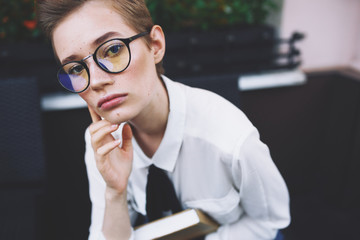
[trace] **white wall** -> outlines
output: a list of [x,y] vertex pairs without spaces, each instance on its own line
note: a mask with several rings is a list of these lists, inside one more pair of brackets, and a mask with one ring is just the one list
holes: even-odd
[[351,67],[355,68],[360,71],[360,31],[358,31],[358,33],[356,47],[354,54],[354,58],[351,63]]
[[285,38],[289,38],[294,31],[299,31],[305,33],[306,37],[298,46],[301,50],[303,63],[301,68],[307,71],[311,70],[335,67],[352,66],[360,70],[360,0],[284,0],[281,25],[280,28],[280,35]]

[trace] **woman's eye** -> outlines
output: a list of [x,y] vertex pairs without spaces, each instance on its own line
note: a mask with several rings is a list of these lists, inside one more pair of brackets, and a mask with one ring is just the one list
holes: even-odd
[[75,65],[72,67],[71,68],[68,73],[74,75],[80,75],[84,69],[85,68],[81,65]]
[[105,57],[112,57],[116,56],[120,53],[121,49],[123,46],[120,44],[115,44],[117,45],[113,45],[108,48],[106,52]]

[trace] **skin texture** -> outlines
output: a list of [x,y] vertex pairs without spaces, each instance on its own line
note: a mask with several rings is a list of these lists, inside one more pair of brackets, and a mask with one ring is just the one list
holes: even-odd
[[[103,227],[103,233],[107,239],[128,239],[131,229],[126,198],[126,188],[132,167],[133,151],[131,140],[134,135],[139,145],[147,156],[151,157],[159,146],[165,131],[169,109],[168,96],[164,85],[157,75],[155,64],[162,60],[165,50],[165,41],[162,29],[155,25],[150,33],[152,40],[150,47],[140,38],[130,43],[130,47],[132,59],[130,65],[124,72],[117,74],[106,73],[98,67],[92,58],[85,60],[90,72],[90,85],[87,90],[79,94],[87,103],[91,117],[93,122],[89,128],[97,166],[107,185],[105,194],[106,206]],[[99,44],[112,38],[127,38],[139,34],[132,27],[124,23],[123,18],[112,7],[108,1],[95,0],[87,2],[80,8],[74,11],[60,22],[55,29],[52,35],[54,51],[62,64],[70,60],[80,60],[93,53]],[[117,130],[121,122],[128,122],[123,129],[123,140],[115,140],[111,133]],[[99,106],[99,101],[115,94],[119,97],[112,103]]]

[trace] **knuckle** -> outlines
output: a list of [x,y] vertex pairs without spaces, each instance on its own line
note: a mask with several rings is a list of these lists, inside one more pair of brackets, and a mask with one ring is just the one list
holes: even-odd
[[96,150],[97,155],[101,158],[103,158],[105,155],[105,153],[102,148],[100,148]]
[[93,135],[95,131],[95,127],[94,123],[93,123],[89,125],[89,132],[92,136]]
[[92,148],[97,151],[97,145],[96,140],[95,142],[92,138],[91,142]]

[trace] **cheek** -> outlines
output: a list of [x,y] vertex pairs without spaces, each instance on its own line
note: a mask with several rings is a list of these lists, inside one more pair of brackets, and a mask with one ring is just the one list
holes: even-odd
[[78,94],[88,105],[94,107],[94,103],[91,103],[90,99],[91,100],[90,94],[88,90],[85,90],[87,91]]
[[154,58],[153,57],[152,52],[145,43],[140,43],[142,44],[138,44],[131,49],[130,48],[132,57],[130,64],[128,68],[132,73],[140,75],[146,74],[147,75],[151,74],[153,69],[155,66]]
[[141,87],[141,90],[142,94],[151,95],[152,89],[155,85],[155,83],[158,79],[154,59],[152,56],[151,52],[147,49],[140,53],[138,54],[132,59],[128,69],[127,69],[132,82],[134,83],[136,82],[137,87]]

